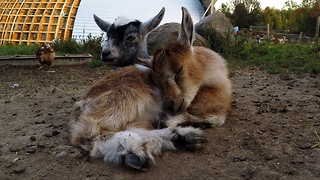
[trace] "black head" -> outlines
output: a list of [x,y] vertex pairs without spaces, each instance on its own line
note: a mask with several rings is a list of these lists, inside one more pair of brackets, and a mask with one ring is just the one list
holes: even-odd
[[141,59],[149,59],[147,48],[146,39],[146,35],[160,23],[164,15],[165,10],[163,7],[160,12],[154,17],[145,22],[141,22],[137,20],[128,20],[127,18],[121,17],[117,18],[113,24],[112,24],[101,19],[95,15],[94,16],[95,21],[100,28],[107,33],[107,39],[103,46],[101,57],[102,61],[112,65],[121,67],[139,63],[141,64]]

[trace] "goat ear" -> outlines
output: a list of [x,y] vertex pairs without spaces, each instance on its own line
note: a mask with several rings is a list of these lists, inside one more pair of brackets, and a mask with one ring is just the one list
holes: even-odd
[[192,19],[190,14],[186,8],[182,7],[182,18],[181,27],[178,38],[178,42],[183,45],[190,46],[193,44],[194,38],[194,27]]
[[109,27],[109,26],[112,24],[108,22],[103,20],[94,14],[93,15],[94,19],[97,25],[98,25],[100,29],[106,32],[107,32]]
[[161,10],[156,16],[141,24],[141,30],[142,34],[146,34],[152,30],[157,27],[162,20],[164,16],[165,12],[165,8],[163,7]]

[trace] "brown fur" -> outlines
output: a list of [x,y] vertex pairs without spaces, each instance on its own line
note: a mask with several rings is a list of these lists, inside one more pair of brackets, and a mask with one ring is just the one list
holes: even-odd
[[133,127],[145,129],[153,129],[157,126],[157,122],[161,109],[161,102],[159,90],[155,86],[151,78],[150,69],[146,67],[142,70],[135,66],[129,66],[127,67],[121,68],[110,74],[105,76],[92,85],[80,102],[76,104],[73,114],[75,119],[72,123],[71,133],[72,137],[71,142],[75,145],[80,145],[82,139],[87,139],[108,133],[112,133],[122,131],[129,127]]
[[[230,109],[232,97],[232,87],[230,79],[228,77],[228,70],[224,61],[219,55],[203,47],[193,47],[193,52],[188,48],[184,47],[178,43],[167,46],[159,50],[157,50],[154,56],[152,67],[155,73],[154,79],[155,79],[164,95],[164,98],[169,100],[165,101],[165,106],[175,114],[187,113],[185,119],[186,123],[203,123],[216,124],[205,120],[212,115],[221,116],[225,116]],[[177,75],[176,75],[181,67],[183,67],[181,72]]]
[[197,124],[222,125],[231,106],[232,94],[232,85],[228,75],[228,70],[224,59],[219,55],[211,50],[204,47],[192,47],[193,25],[191,18],[188,12],[183,9],[184,14],[181,28],[183,32],[180,32],[178,42],[166,46],[156,51],[152,61],[152,68],[154,72],[153,78],[160,88],[164,97],[165,107],[175,115],[172,119],[167,121],[167,126],[176,126],[180,124]]
[[[216,83],[217,86],[211,86],[212,79],[206,71],[202,72],[206,62],[198,63],[192,53],[182,47],[173,46],[172,49],[164,50],[159,52],[172,51],[173,55],[162,56],[160,52],[159,58],[163,57],[163,68],[159,65],[159,71],[153,70],[145,66],[137,65],[120,68],[102,78],[92,85],[85,95],[75,106],[71,123],[70,122],[71,140],[72,145],[80,146],[84,149],[90,151],[90,155],[94,157],[103,157],[104,161],[118,163],[124,162],[128,167],[136,169],[143,169],[147,166],[154,164],[154,156],[165,150],[174,150],[176,149],[172,141],[177,139],[185,139],[186,147],[198,147],[205,142],[202,130],[191,127],[180,127],[170,126],[165,128],[159,129],[160,117],[166,113],[163,108],[163,101],[159,87],[163,87],[161,78],[166,77],[171,78],[172,73],[178,73],[177,80],[180,89],[174,87],[170,90],[177,90],[176,94],[168,97],[173,99],[176,97],[181,98],[176,101],[183,101],[183,108],[179,106],[181,103],[174,107],[177,111],[173,114],[183,114],[189,107],[197,107],[202,103],[207,103],[207,99],[201,98],[207,94],[211,95],[211,90],[219,89],[219,83]],[[212,113],[212,108],[207,110],[203,109],[203,112],[190,108],[190,114],[194,111],[204,114],[207,113]],[[154,72],[159,72],[165,76],[155,79]],[[165,59],[172,59],[172,63],[168,63]],[[181,89],[183,92],[183,96],[178,96]],[[181,59],[184,62],[175,61],[175,58]],[[191,97],[197,95],[197,93],[201,93],[197,98]],[[185,57],[190,57],[190,63]],[[194,119],[192,113],[189,119]],[[204,53],[197,53],[199,57]],[[165,96],[165,101],[170,98]],[[179,115],[173,117],[179,119]],[[166,91],[165,87],[160,89]],[[218,102],[214,107],[219,106]],[[222,97],[218,93],[216,96]],[[158,67],[154,63],[154,67]]]

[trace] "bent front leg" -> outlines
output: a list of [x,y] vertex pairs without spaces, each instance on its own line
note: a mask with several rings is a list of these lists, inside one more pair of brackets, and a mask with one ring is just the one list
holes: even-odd
[[94,157],[102,156],[105,162],[109,162],[119,164],[123,163],[127,166],[134,169],[140,170],[144,170],[155,163],[154,155],[158,155],[164,150],[173,150],[175,149],[174,145],[171,140],[172,140],[175,134],[173,129],[168,128],[156,130],[147,130],[135,128],[131,128],[123,131],[115,133],[112,137],[107,140],[99,139],[94,142],[94,147],[90,154]]

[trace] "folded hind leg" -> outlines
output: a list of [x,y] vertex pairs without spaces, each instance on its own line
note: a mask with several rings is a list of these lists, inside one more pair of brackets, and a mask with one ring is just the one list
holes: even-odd
[[224,114],[220,115],[209,115],[205,116],[201,115],[193,115],[188,113],[184,113],[184,114],[177,115],[165,121],[165,126],[170,127],[187,127],[191,126],[197,128],[202,128],[202,129],[211,127],[215,126],[219,126],[225,123],[226,117]]
[[202,87],[199,91],[194,99],[190,105],[187,109],[187,111],[180,114],[174,116],[166,121],[166,125],[170,127],[181,126],[191,126],[205,128],[209,127],[219,126],[225,123],[226,117],[231,105],[231,91],[223,91],[222,89],[211,87]]

